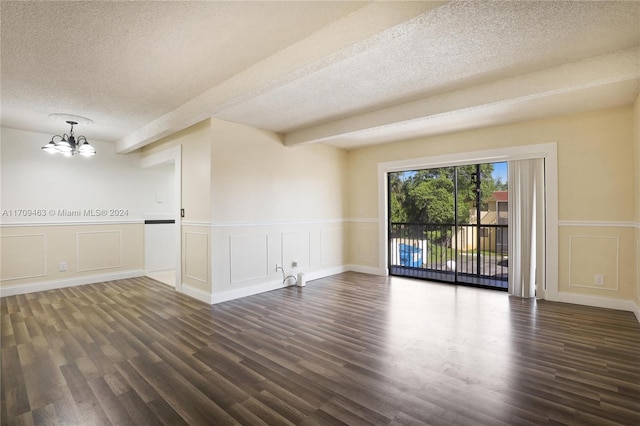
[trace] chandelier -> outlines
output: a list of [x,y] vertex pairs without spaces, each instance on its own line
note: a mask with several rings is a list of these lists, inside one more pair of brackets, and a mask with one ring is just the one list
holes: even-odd
[[77,154],[79,154],[85,157],[89,157],[95,155],[96,153],[95,149],[90,145],[85,136],[80,135],[76,138],[73,131],[73,126],[79,123],[69,120],[65,122],[71,126],[70,134],[54,135],[46,145],[42,147],[43,150],[50,153],[60,153],[66,156],[71,156]]

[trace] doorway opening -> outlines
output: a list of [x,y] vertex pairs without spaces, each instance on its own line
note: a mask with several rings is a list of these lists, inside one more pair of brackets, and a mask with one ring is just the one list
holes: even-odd
[[147,276],[175,288],[176,278],[177,249],[179,244],[179,236],[176,231],[176,221],[175,212],[178,201],[175,197],[175,166],[174,162],[170,162],[146,168],[153,178],[156,191],[154,195],[155,205],[151,211],[145,213],[144,237],[145,241],[145,271]]
[[388,214],[388,266],[391,275],[426,279],[503,290],[508,290],[508,225],[508,162],[496,162],[392,172],[387,174]]
[[158,171],[165,177],[172,180],[172,183],[163,178],[164,183],[155,195],[156,206],[165,206],[159,210],[145,215],[145,271],[148,276],[173,287],[177,292],[182,292],[182,282],[181,213],[181,146],[176,146],[163,151],[141,158],[140,167]]

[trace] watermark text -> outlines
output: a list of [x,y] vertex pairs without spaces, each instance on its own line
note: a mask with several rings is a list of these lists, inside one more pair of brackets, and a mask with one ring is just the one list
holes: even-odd
[[85,209],[37,209],[19,208],[17,209],[3,209],[1,213],[1,217],[125,217],[129,216],[129,209],[93,209],[89,208]]

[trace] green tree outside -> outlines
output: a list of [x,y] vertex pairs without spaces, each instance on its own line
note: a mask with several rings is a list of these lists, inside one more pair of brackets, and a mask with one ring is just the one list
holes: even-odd
[[[391,223],[449,224],[453,225],[455,221],[455,167],[445,167],[422,170],[391,173],[389,177]],[[476,186],[475,181],[476,165],[457,166],[458,223],[469,223],[472,211],[476,209]],[[481,210],[486,210],[486,206],[494,191],[506,189],[506,184],[492,175],[494,168],[493,163],[480,164],[480,198]]]

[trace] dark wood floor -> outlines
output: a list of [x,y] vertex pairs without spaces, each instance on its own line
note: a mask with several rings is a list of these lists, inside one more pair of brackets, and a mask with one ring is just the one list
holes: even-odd
[[554,303],[514,299],[504,293],[400,278],[386,278],[348,273],[308,283],[307,288],[289,288],[212,306],[185,297],[146,277],[1,298],[2,424],[106,424],[139,425],[277,424],[474,425],[606,424],[640,425],[640,326],[632,313]]

